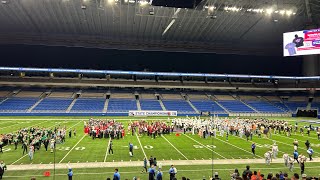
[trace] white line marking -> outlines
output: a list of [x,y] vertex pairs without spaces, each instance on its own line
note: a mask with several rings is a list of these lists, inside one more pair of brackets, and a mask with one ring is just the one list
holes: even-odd
[[207,149],[213,152],[219,156],[225,159],[227,159],[227,158],[221,155],[213,150],[209,148],[203,144],[192,138],[187,135],[184,134],[185,136],[192,140],[201,145]]
[[19,161],[28,155],[29,154],[26,154],[11,164],[9,165],[12,165]]
[[69,151],[62,159],[59,163],[61,163],[71,152],[86,136],[85,134],[73,147],[70,151],[69,149]]
[[109,140],[106,152],[104,160],[105,163],[108,155],[108,152],[111,140],[111,138],[109,138]]
[[[137,134],[136,132],[135,135],[139,143],[143,153],[146,159],[148,159],[143,147]],[[131,119],[130,122],[132,123]]]
[[178,153],[179,153],[187,160],[189,159],[180,151],[169,141],[167,140],[168,139],[163,136],[160,137],[164,138]]

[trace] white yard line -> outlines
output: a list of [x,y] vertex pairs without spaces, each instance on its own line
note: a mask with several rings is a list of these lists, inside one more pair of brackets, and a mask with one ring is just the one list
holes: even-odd
[[225,159],[227,159],[227,158],[218,153],[213,150],[209,148],[205,145],[192,138],[185,134],[182,135],[184,135],[195,142],[201,145],[207,149],[213,152],[219,156]]
[[12,165],[16,163],[28,155],[28,151],[27,154],[26,154],[14,162],[9,165]]
[[111,142],[111,138],[109,138],[109,140],[106,152],[105,157],[103,162],[107,162],[106,161],[108,155],[109,147]]
[[59,163],[61,163],[71,152],[82,140],[87,136],[85,135],[71,148],[73,149],[69,150],[67,154],[63,157]]
[[[277,136],[285,137],[285,138],[294,140],[294,139],[286,136],[276,135]],[[281,142],[279,143],[283,144],[293,147],[293,143],[292,145],[285,143]],[[305,148],[301,148],[301,146],[299,146],[297,147],[306,151],[306,149]],[[276,141],[277,140],[271,139],[273,140],[277,142],[278,142],[280,141]],[[319,154],[320,154],[320,153],[316,152],[313,153]],[[274,135],[274,134],[273,133],[273,135]],[[269,139],[269,138],[268,137],[268,139]]]
[[[263,148],[265,148],[269,150],[271,149],[269,147],[263,146],[264,145],[256,142],[255,141],[256,145],[262,145],[262,149]],[[242,140],[246,141],[246,139],[242,138],[241,138],[238,136],[233,136],[239,138]],[[287,153],[279,150],[277,151],[280,152],[284,154]],[[247,141],[253,143],[253,141],[251,140],[249,140]],[[269,139],[267,140],[272,140],[270,139]],[[261,148],[260,146],[259,148]]]
[[[148,159],[143,147],[139,138],[136,132],[135,131],[135,135],[139,143],[145,158]],[[131,119],[130,122],[132,123]]]
[[168,142],[167,138],[163,137],[165,136],[163,135],[160,136],[165,139],[175,150],[179,153],[187,160],[189,159],[180,151],[169,141]]
[[[216,139],[215,137],[215,139],[227,144],[232,146],[243,151],[248,153],[252,155],[252,152],[249,151],[237,146],[230,143],[226,141],[222,140],[217,137]],[[256,155],[255,156],[262,158],[264,158],[262,156]]]
[[79,122],[67,129],[68,130],[72,129],[74,127],[83,121],[79,121]]

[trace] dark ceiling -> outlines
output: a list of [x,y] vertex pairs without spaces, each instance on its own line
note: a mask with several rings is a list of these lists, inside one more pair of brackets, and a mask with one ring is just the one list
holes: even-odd
[[[7,44],[58,45],[64,46],[121,49],[152,50],[186,52],[184,51],[218,53],[268,55],[277,55],[282,54],[282,33],[290,31],[302,30],[309,21],[305,0],[204,0],[194,9],[174,8],[144,5],[137,3],[130,3],[125,0],[114,1],[110,0],[6,0],[6,3],[0,4],[0,44]],[[295,15],[290,16],[277,14],[268,15],[264,13],[248,13],[245,8],[257,9],[261,8],[265,9],[270,7],[277,9],[289,9],[294,11]],[[320,0],[310,0],[310,13],[315,24],[319,18]],[[233,7],[244,8],[237,12],[232,10],[226,11],[223,7]],[[209,11],[210,6],[215,6],[213,12]],[[150,15],[150,11],[154,11],[154,15]]]

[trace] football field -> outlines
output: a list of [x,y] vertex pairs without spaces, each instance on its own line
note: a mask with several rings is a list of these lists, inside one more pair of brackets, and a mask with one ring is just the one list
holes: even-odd
[[[170,164],[176,164],[178,168],[178,177],[186,176],[192,179],[202,179],[204,175],[207,179],[212,172],[212,161],[214,170],[219,172],[223,179],[228,179],[231,170],[237,168],[242,172],[246,164],[252,164],[252,168],[256,167],[266,173],[284,171],[288,172],[288,169],[283,165],[282,156],[285,152],[292,156],[293,150],[293,140],[297,139],[299,142],[298,152],[307,155],[304,143],[309,140],[315,152],[313,157],[317,160],[314,162],[307,162],[306,167],[306,173],[309,175],[318,176],[320,171],[317,170],[320,166],[318,162],[320,155],[320,142],[317,137],[316,133],[312,130],[310,136],[291,133],[293,134],[289,137],[284,134],[272,134],[271,138],[264,137],[260,138],[255,134],[252,140],[247,141],[245,137],[241,138],[238,136],[229,135],[228,139],[225,137],[208,138],[204,139],[190,133],[172,133],[157,137],[153,139],[147,136],[139,136],[126,131],[126,136],[122,139],[117,139],[113,140],[113,146],[114,154],[108,154],[108,149],[109,139],[101,138],[93,139],[89,136],[84,134],[84,121],[88,121],[89,117],[0,117],[0,134],[12,133],[21,128],[39,127],[48,128],[52,128],[65,125],[68,135],[69,129],[76,129],[77,135],[69,138],[67,135],[65,144],[57,144],[57,148],[56,153],[46,152],[43,145],[40,150],[35,152],[34,159],[31,161],[27,155],[22,155],[21,144],[16,151],[14,145],[8,145],[3,148],[4,153],[0,155],[0,160],[4,160],[7,165],[9,170],[5,173],[7,179],[27,179],[33,175],[37,176],[37,179],[52,179],[52,177],[43,177],[44,169],[10,170],[10,165],[13,167],[23,166],[38,167],[34,165],[54,164],[61,165],[68,163],[74,167],[75,179],[104,179],[108,176],[111,177],[114,168],[118,165],[123,178],[131,179],[136,176],[146,179],[146,175],[141,173],[144,156],[148,159],[152,156],[157,158],[157,162],[163,162],[165,178]],[[264,153],[270,150],[271,146],[275,141],[278,145],[279,149],[279,153],[277,161],[269,166],[263,164]],[[112,118],[122,122],[127,130],[127,124],[140,118],[116,117]],[[299,126],[306,126],[310,124],[306,122],[299,122],[303,119],[293,118],[280,118],[293,124],[297,121]],[[257,144],[256,157],[251,154],[251,147],[252,141]],[[130,141],[134,146],[134,156],[130,158],[128,145]],[[57,176],[66,176],[67,170],[57,168],[56,173]],[[83,167],[84,163],[93,164],[88,168]],[[159,120],[159,118],[147,118],[147,121]],[[298,164],[295,164],[295,172],[299,172]],[[163,118],[162,121],[168,121],[168,118]],[[102,120],[108,117],[101,117]]]

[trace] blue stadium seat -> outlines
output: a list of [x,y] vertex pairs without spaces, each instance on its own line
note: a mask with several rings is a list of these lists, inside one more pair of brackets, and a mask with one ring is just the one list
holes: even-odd
[[73,106],[71,110],[71,112],[77,112],[81,111],[90,112],[102,112],[103,110],[106,99],[102,98],[78,98]]
[[162,108],[158,100],[146,99],[141,99],[140,102],[141,110],[162,110]]
[[240,101],[236,100],[219,100],[221,101],[217,101],[230,112],[237,113],[254,113],[255,111]]
[[225,113],[224,109],[222,108],[213,101],[209,100],[191,100],[191,102],[196,108],[198,110],[202,112],[210,112],[221,113]]
[[189,105],[189,103],[184,100],[162,100],[163,103],[167,110],[176,111],[178,111],[178,113],[195,113],[194,109]]
[[300,102],[296,101],[288,101],[284,102],[288,107],[290,110],[290,111],[295,112],[299,107],[306,108],[307,104],[307,102],[303,102],[299,101]]
[[286,105],[279,101],[275,101],[277,102],[270,102],[273,104],[278,107],[282,109],[286,112],[289,112],[291,110],[289,109],[288,108]]
[[245,101],[247,104],[254,108],[258,111],[264,113],[283,113],[284,111],[282,109],[278,108],[275,106],[265,101]]
[[71,98],[67,99],[69,98],[63,99],[65,98],[45,98],[34,108],[32,112],[43,111],[66,111],[70,104],[71,104],[72,100]]
[[40,98],[17,98],[13,97],[8,99],[2,103],[0,105],[0,111],[26,111],[34,105],[39,99]]
[[132,99],[112,99],[112,97],[109,101],[108,108],[108,112],[128,112],[130,110],[137,110],[137,107],[136,100]]

